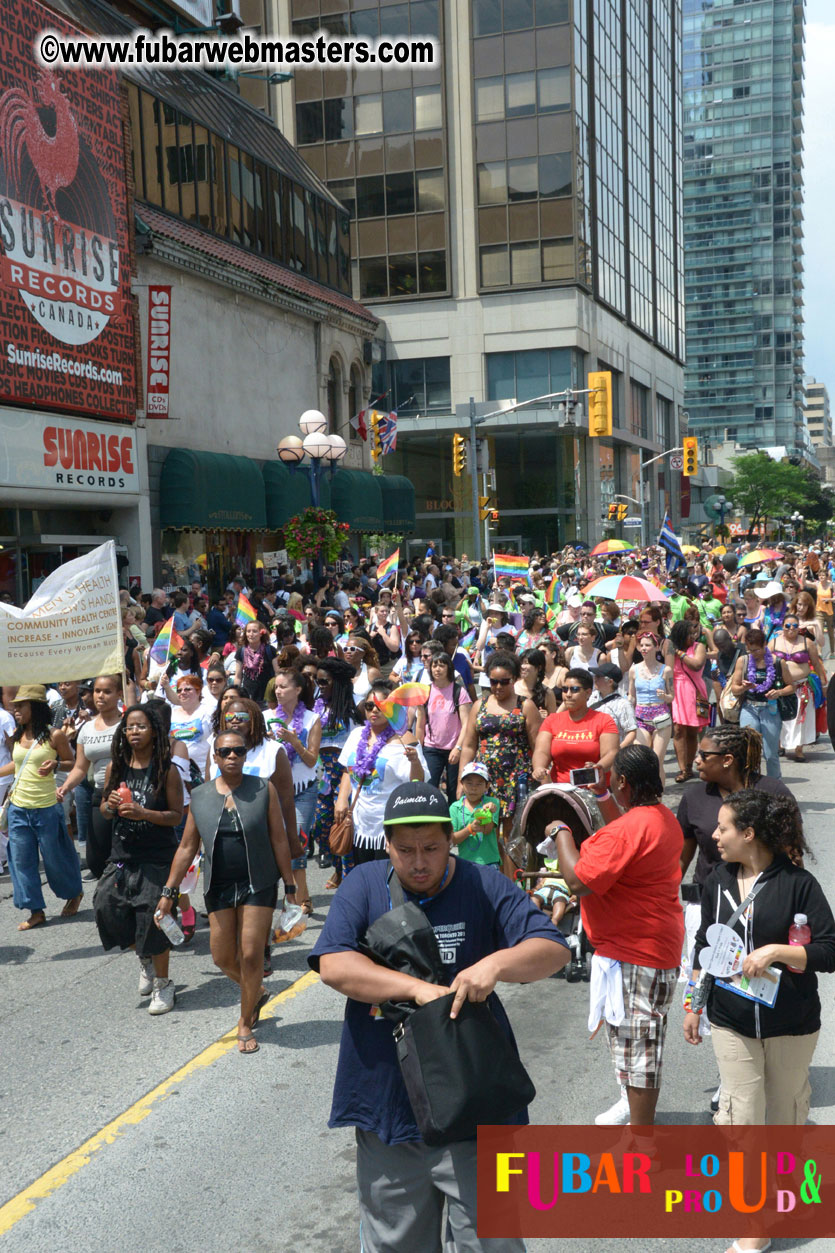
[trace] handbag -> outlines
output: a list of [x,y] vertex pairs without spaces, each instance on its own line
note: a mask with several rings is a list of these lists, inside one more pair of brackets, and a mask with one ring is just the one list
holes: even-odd
[[0,833],[6,834],[8,832],[9,820],[9,809],[15,789],[17,781],[22,775],[30,756],[39,741],[33,741],[22,762],[20,771],[15,778],[0,809]]
[[353,838],[354,834],[352,814],[361,790],[362,782],[360,782],[350,805],[348,812],[344,817],[334,821],[331,826],[328,837],[328,844],[331,855],[335,857],[345,857],[350,853],[353,846]]
[[682,669],[693,686],[695,691],[695,710],[697,718],[708,722],[710,718],[710,703],[707,697],[703,697],[699,694],[699,690],[689,669],[686,665],[682,664]]
[[[799,701],[796,691],[788,694],[777,697],[776,702],[781,721],[792,721],[797,715],[799,707]],[[782,664],[780,660],[775,659],[775,668],[776,680],[779,686],[785,686],[786,682],[783,675]]]
[[721,692],[718,704],[725,723],[738,723],[740,719],[741,707],[741,700],[731,691],[731,680],[729,678]]

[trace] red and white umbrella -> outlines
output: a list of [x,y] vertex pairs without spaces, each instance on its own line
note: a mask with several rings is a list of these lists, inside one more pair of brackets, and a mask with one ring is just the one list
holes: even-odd
[[609,575],[594,580],[583,589],[584,597],[637,602],[650,601],[669,601],[669,596],[655,585],[644,579],[631,575]]

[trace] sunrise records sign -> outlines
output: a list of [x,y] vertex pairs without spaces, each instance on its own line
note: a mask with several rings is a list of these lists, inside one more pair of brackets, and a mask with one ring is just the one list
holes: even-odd
[[127,194],[119,81],[114,71],[46,70],[36,63],[34,50],[38,31],[51,28],[70,35],[79,33],[51,12],[28,0],[4,0],[0,37],[0,402],[17,402],[110,418],[134,419],[136,406],[136,365],[130,282]]

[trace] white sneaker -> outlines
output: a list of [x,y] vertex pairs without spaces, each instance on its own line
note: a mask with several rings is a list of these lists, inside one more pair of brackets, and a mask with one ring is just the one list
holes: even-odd
[[152,994],[148,1012],[152,1015],[160,1015],[169,1012],[173,1009],[175,1000],[175,988],[172,980],[154,977]]
[[630,1109],[625,1089],[621,1086],[621,1095],[618,1101],[608,1109],[595,1117],[595,1125],[628,1125],[630,1121]]
[[139,956],[140,967],[140,971],[138,987],[138,993],[140,997],[148,996],[152,993],[154,976],[153,964],[151,959]]

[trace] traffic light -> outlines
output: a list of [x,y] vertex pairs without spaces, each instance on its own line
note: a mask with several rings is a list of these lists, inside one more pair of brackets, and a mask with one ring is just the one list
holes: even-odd
[[698,469],[698,442],[696,437],[685,437],[683,441],[683,474],[686,476],[692,476],[696,474]]
[[479,496],[479,520],[482,521],[486,520],[494,511],[491,504],[491,498],[488,494],[487,496]]
[[453,437],[453,474],[457,477],[461,476],[466,465],[466,441],[464,436],[456,433]]
[[624,503],[617,504],[617,518],[620,523],[627,517],[628,511],[628,506]]
[[613,502],[608,505],[608,518],[611,522],[617,520],[619,507],[617,503]]
[[382,454],[381,440],[379,427],[380,427],[381,416],[375,409],[370,414],[371,438],[371,453],[372,459],[376,462]]
[[611,436],[613,421],[612,388],[612,374],[609,370],[598,372],[589,372],[588,377],[589,399],[589,437]]
[[490,511],[489,519],[491,524],[497,524],[499,520],[499,512],[496,508]]

